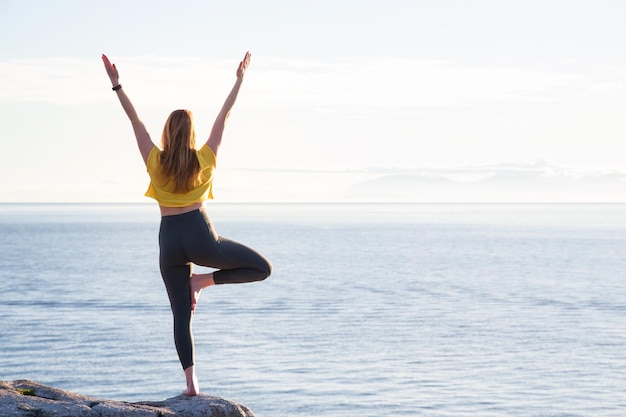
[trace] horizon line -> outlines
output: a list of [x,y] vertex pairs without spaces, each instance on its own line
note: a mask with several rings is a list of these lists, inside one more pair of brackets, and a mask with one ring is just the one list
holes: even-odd
[[[335,204],[356,205],[363,204],[396,205],[400,204],[423,205],[443,205],[447,204],[452,205],[492,205],[550,205],[554,204],[563,205],[621,205],[626,204],[626,200],[622,201],[343,201],[337,200],[315,201],[254,201],[217,201],[209,202],[210,205],[215,204],[223,204],[244,205],[248,204],[261,205],[273,205],[277,204],[288,205],[312,205]],[[0,201],[0,205],[132,205],[159,206],[153,202],[123,201]]]

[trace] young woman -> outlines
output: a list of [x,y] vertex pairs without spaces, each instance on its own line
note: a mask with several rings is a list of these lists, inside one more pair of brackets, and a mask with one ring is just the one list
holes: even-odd
[[[203,204],[205,200],[212,198],[212,184],[216,161],[226,122],[238,95],[251,55],[247,52],[237,68],[235,83],[215,121],[207,142],[197,151],[195,141],[195,131],[192,113],[187,110],[176,110],[169,115],[163,130],[160,149],[153,143],[147,130],[119,82],[119,72],[104,54],[102,59],[114,91],[131,122],[139,149],[149,173],[150,182],[146,195],[155,199],[159,204],[161,215],[159,238],[160,255],[159,260],[161,273],[169,298],[174,321],[174,338],[177,351],[186,379],[187,389],[182,392],[191,397],[200,393],[194,365],[194,344],[192,332],[192,317],[201,292],[204,288],[218,284],[244,283],[264,280],[271,274],[272,266],[268,260],[256,251],[217,234]],[[218,269],[211,273],[193,275],[192,264]]]

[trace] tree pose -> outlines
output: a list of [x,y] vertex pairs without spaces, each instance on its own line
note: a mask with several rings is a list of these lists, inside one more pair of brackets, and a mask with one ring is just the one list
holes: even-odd
[[[156,146],[119,81],[119,71],[106,56],[101,56],[114,91],[131,123],[139,150],[146,165],[150,180],[146,196],[153,198],[158,202],[161,214],[159,234],[159,261],[161,274],[168,294],[174,321],[174,340],[179,359],[185,374],[187,387],[182,393],[189,396],[197,395],[200,389],[195,371],[194,360],[194,344],[192,332],[192,318],[202,290],[212,285],[243,283],[265,280],[271,273],[272,265],[263,255],[246,246],[217,234],[203,202],[212,198],[212,187],[217,155],[221,144],[225,125],[237,97],[252,56],[247,52],[237,68],[235,83],[215,121],[207,141],[197,150],[195,141],[196,135],[192,113],[188,110],[174,110],[166,121],[162,134],[160,147]],[[193,264],[214,268],[215,272],[203,274],[193,274]]]

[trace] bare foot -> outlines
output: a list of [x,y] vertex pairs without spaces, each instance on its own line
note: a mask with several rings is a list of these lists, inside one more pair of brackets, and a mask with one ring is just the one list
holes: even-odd
[[188,368],[184,370],[185,375],[187,383],[187,389],[183,391],[183,394],[187,396],[194,396],[198,395],[200,391],[197,377],[195,373],[195,368],[193,365]]
[[201,287],[199,282],[198,275],[194,274],[193,273],[190,279],[190,285],[191,307],[191,311],[194,312],[201,292],[202,291],[202,287]]
[[183,391],[183,394],[190,397],[198,395],[199,391],[197,388],[191,387]]
[[209,286],[215,285],[212,272],[207,274],[191,274],[190,281],[191,311],[194,312],[202,290]]

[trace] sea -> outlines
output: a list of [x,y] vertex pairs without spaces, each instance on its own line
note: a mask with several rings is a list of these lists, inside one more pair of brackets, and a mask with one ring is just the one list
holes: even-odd
[[[193,322],[196,350],[196,366],[202,392],[246,405],[259,417],[327,417],[470,416],[597,417],[626,415],[626,204],[251,204],[210,202],[207,207],[218,233],[257,249],[273,262],[273,275],[263,282],[210,287],[202,293]],[[126,401],[156,401],[179,395],[186,386],[173,343],[171,313],[158,267],[158,208],[151,204],[0,204],[0,380],[27,379],[89,396]]]

